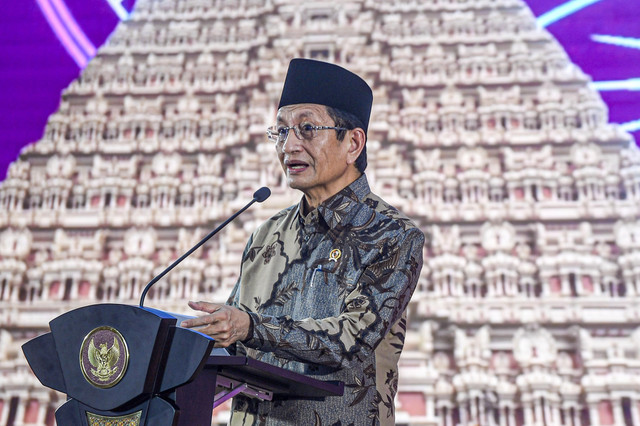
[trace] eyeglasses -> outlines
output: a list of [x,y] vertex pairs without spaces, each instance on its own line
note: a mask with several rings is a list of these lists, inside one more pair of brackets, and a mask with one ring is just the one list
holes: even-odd
[[294,126],[282,127],[272,126],[267,129],[267,136],[269,140],[277,144],[282,144],[287,140],[290,130],[293,129],[296,136],[301,140],[308,142],[315,138],[318,130],[328,130],[330,129],[340,131],[349,129],[343,127],[325,126],[317,126],[307,122],[303,122]]

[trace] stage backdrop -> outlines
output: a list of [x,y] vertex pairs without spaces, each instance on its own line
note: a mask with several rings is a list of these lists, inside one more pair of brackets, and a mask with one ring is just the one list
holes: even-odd
[[[147,305],[174,312],[187,312],[186,299],[224,301],[235,284],[244,244],[260,222],[299,200],[300,194],[287,188],[264,130],[272,121],[289,57],[304,56],[336,61],[367,79],[375,90],[367,177],[374,191],[412,218],[426,234],[424,264],[412,302],[399,377],[386,378],[398,391],[394,406],[398,425],[623,425],[640,424],[640,220],[640,152],[630,135],[611,123],[601,96],[633,94],[634,70],[597,76],[593,85],[546,29],[565,28],[580,45],[566,47],[570,54],[588,46],[584,67],[616,63],[623,51],[628,63],[636,63],[634,30],[615,22],[600,28],[608,11],[617,10],[623,18],[636,23],[628,4],[603,0],[548,4],[533,15],[521,0],[325,0],[321,3],[290,0],[138,0],[132,18],[122,24],[101,49],[96,48],[119,18],[127,18],[131,4],[99,2],[85,15],[80,1],[38,0],[30,6],[5,6],[5,16],[22,15],[4,25],[19,42],[12,42],[3,85],[24,77],[25,87],[40,95],[60,77],[39,125],[26,125],[15,113],[44,102],[40,97],[23,109],[24,93],[2,98],[6,132],[41,128],[52,110],[43,139],[40,130],[11,147],[38,139],[10,169],[9,177],[0,183],[0,424],[52,425],[53,411],[64,398],[43,388],[29,372],[19,345],[45,331],[49,320],[67,310],[97,302],[136,303],[143,285],[247,200],[259,185],[272,188],[270,200],[252,208],[160,282],[147,296]],[[636,118],[632,110],[611,111],[612,119],[633,130]],[[58,109],[59,91],[94,54],[95,58],[64,93]],[[21,56],[29,41],[41,47],[34,55]],[[39,29],[29,29],[27,16],[41,20]],[[224,409],[216,414],[216,423],[226,424]]]
[[[0,165],[0,179],[5,178],[7,165],[17,157],[22,147],[40,138],[49,115],[58,108],[61,92],[80,72],[113,30],[120,19],[126,19],[136,0],[27,0],[3,3],[0,18]],[[609,108],[611,122],[623,124],[625,129],[633,133],[636,141],[640,140],[640,47],[640,3],[626,0],[527,0],[526,2],[539,19],[539,24],[547,28],[563,46],[574,63],[592,77]]]

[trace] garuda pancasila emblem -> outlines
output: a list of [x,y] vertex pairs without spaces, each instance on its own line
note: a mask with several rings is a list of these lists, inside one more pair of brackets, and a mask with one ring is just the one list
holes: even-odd
[[95,369],[91,369],[91,373],[100,381],[105,382],[109,381],[113,375],[117,373],[118,369],[118,361],[120,357],[120,348],[116,337],[114,337],[113,344],[108,349],[106,343],[101,343],[98,348],[95,346],[93,338],[91,339],[88,350],[88,360]]
[[100,388],[109,388],[116,385],[123,377],[127,369],[129,358],[129,351],[126,341],[119,331],[109,326],[101,326],[96,328],[86,335],[82,343],[79,356],[82,373],[87,381],[93,385]]

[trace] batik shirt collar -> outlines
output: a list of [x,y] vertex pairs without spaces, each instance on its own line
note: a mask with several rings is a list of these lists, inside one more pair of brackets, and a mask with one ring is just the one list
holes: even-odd
[[315,228],[324,224],[330,229],[334,228],[342,223],[348,222],[354,212],[354,207],[359,203],[363,201],[370,192],[370,188],[365,174],[362,174],[359,178],[337,193],[320,204],[316,209],[304,216],[302,214],[303,210],[304,196],[300,201],[297,208],[297,214],[301,224],[306,228],[311,227]]

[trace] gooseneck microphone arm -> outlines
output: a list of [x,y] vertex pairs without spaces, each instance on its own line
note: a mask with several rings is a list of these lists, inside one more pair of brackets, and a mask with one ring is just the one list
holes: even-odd
[[235,213],[207,235],[199,242],[175,261],[168,267],[150,281],[145,287],[140,298],[139,306],[143,308],[144,301],[147,293],[152,286],[186,258],[199,248],[213,236],[239,215],[249,208],[253,203],[258,202],[260,203],[264,201],[270,196],[271,192],[267,187],[262,187],[254,193],[252,200],[241,209]]

